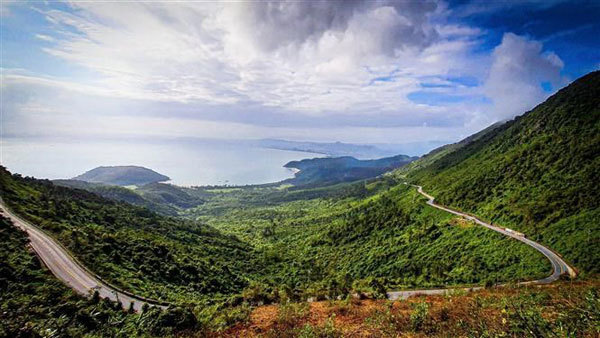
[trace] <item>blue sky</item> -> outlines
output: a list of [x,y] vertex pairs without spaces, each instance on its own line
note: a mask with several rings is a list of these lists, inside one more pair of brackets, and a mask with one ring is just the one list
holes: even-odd
[[279,138],[298,140],[368,143],[453,142],[500,120],[511,118],[528,110],[571,81],[600,67],[600,1],[473,1],[443,2],[369,1],[208,3],[204,2],[35,2],[3,2],[1,6],[2,78],[2,139],[18,140],[61,138],[75,143],[95,139],[196,137],[234,139]]

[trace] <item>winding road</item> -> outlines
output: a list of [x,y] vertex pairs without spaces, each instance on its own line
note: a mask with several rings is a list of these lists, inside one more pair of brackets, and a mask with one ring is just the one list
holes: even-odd
[[[511,230],[508,231],[504,228],[498,227],[482,221],[476,217],[468,214],[453,210],[447,207],[434,203],[434,197],[424,192],[421,186],[415,185],[410,185],[417,188],[419,193],[428,199],[427,204],[435,208],[457,215],[474,222],[489,229],[500,233],[504,235],[520,241],[532,247],[540,252],[551,262],[553,271],[551,275],[545,278],[538,280],[528,281],[517,283],[518,285],[539,284],[546,284],[551,283],[559,279],[561,275],[567,273],[572,277],[576,277],[576,271],[572,268],[556,253],[548,248],[517,233]],[[468,287],[466,288],[447,288],[420,290],[396,291],[388,292],[388,298],[392,300],[406,298],[417,295],[430,295],[443,294],[458,290],[470,291],[482,289],[482,287]]]
[[144,304],[166,308],[164,304],[128,293],[109,285],[103,281],[81,265],[59,244],[50,236],[35,226],[24,220],[10,211],[8,209],[4,203],[0,201],[0,214],[11,219],[13,224],[28,234],[30,241],[30,245],[43,262],[54,275],[60,280],[69,286],[78,293],[85,296],[90,297],[94,291],[98,291],[100,297],[109,299],[112,301],[120,301],[124,309],[128,309],[132,302],[135,311],[140,311]]
[[[78,293],[88,297],[96,290],[102,298],[107,298],[113,301],[120,301],[126,310],[132,302],[135,311],[140,311],[144,304],[166,308],[167,304],[131,294],[110,285],[82,265],[63,247],[49,235],[30,223],[24,220],[10,211],[0,199],[0,212],[6,217],[10,218],[15,225],[27,233],[30,239],[30,245],[44,263],[54,275]],[[421,186],[411,185],[417,188],[419,193],[428,198],[427,204],[433,207],[462,217],[494,231],[522,242],[536,249],[549,259],[552,265],[553,271],[551,275],[543,279],[517,283],[520,285],[533,284],[547,284],[555,281],[563,274],[568,273],[571,277],[576,277],[576,272],[556,253],[544,246],[512,231],[486,223],[471,215],[453,210],[434,202],[434,197],[424,192]],[[387,292],[388,298],[392,300],[411,297],[417,295],[428,295],[443,294],[458,290],[473,291],[483,287],[467,287],[463,288],[446,288]]]

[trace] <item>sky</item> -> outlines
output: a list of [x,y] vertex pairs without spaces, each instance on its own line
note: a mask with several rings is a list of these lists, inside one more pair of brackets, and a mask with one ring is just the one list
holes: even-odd
[[2,139],[13,143],[51,140],[78,143],[94,140],[120,140],[189,138],[244,139],[275,138],[294,140],[388,143],[455,142],[493,123],[524,113],[578,77],[600,68],[600,1],[351,1],[242,1],[220,2],[194,1],[1,1],[0,10]]

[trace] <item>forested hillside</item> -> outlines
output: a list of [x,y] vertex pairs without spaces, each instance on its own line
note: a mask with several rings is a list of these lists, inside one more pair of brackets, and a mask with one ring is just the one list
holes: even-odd
[[292,179],[285,180],[284,183],[290,183],[296,186],[308,187],[313,186],[321,186],[330,185],[343,182],[348,182],[375,177],[385,172],[407,165],[418,158],[405,155],[397,155],[397,156],[382,158],[375,160],[359,160],[353,157],[321,158],[306,159],[299,161],[291,161],[283,166],[300,170]]
[[169,203],[154,203],[151,199],[143,197],[140,193],[132,189],[113,185],[107,185],[99,183],[91,183],[83,181],[73,180],[52,180],[53,184],[66,187],[85,190],[94,193],[111,200],[126,202],[133,205],[144,207],[159,213],[166,215],[173,216],[177,216],[178,209],[176,206]]
[[95,298],[87,299],[75,294],[70,288],[52,276],[49,271],[43,268],[38,258],[27,249],[28,240],[25,234],[12,225],[11,221],[0,215],[0,337],[43,337],[118,336],[163,335],[196,327],[196,320],[189,310],[173,309],[162,312],[155,308],[149,309],[140,314],[127,313],[122,310],[121,305]]
[[[266,303],[342,297],[356,292],[384,298],[386,290],[490,284],[536,279],[551,274],[551,265],[539,252],[522,243],[425,204],[426,199],[403,181],[418,183],[440,203],[481,216],[499,225],[514,228],[560,253],[593,282],[600,264],[597,247],[600,242],[599,176],[600,160],[600,71],[576,81],[524,116],[490,127],[458,143],[446,146],[394,172],[369,180],[325,186],[293,187],[283,184],[237,187],[205,187],[183,188],[157,183],[141,186],[134,191],[86,184],[81,186],[116,200],[125,200],[178,216],[170,217],[120,201],[106,199],[92,192],[55,185],[51,181],[20,177],[0,167],[0,191],[3,201],[14,211],[51,234],[96,273],[121,288],[148,297],[173,302],[191,310],[193,318],[178,310],[174,314],[185,323],[210,323],[210,329],[223,328],[247,319],[251,307]],[[10,295],[42,309],[55,306],[44,283],[27,286],[43,294],[41,300],[29,296],[15,281],[18,275],[37,282],[38,266],[20,253],[10,254],[11,247],[22,247],[27,243],[3,221],[2,238],[7,264],[1,265],[0,286],[11,286]],[[16,323],[31,317],[41,327],[58,327],[44,322],[48,317],[33,313],[4,297],[1,303]],[[96,303],[83,301],[73,306],[71,295],[62,289],[57,291],[70,305],[81,310],[80,317],[66,326],[77,332]],[[126,335],[147,333],[124,319]],[[121,318],[105,303],[100,310],[106,318]],[[524,323],[540,320],[537,316],[523,319]],[[68,307],[61,315],[71,315],[74,310]],[[93,327],[89,331],[112,334]],[[291,318],[298,315],[290,304]],[[553,330],[562,327],[559,320]]]
[[[46,337],[199,336],[224,336],[229,337],[269,335],[276,336],[329,337],[361,335],[365,331],[382,337],[398,333],[446,336],[480,336],[486,333],[519,337],[532,331],[541,335],[557,334],[593,337],[599,330],[594,326],[598,319],[599,307],[597,288],[593,285],[566,283],[552,289],[540,289],[536,287],[525,289],[502,288],[475,294],[431,297],[398,302],[392,306],[388,301],[356,300],[348,298],[344,300],[312,303],[285,303],[257,308],[252,316],[249,308],[242,306],[231,310],[209,307],[215,315],[206,317],[206,310],[183,308],[172,308],[162,311],[156,308],[150,308],[140,313],[125,312],[116,304],[94,298],[87,299],[75,294],[65,285],[54,278],[26,248],[27,237],[4,218],[0,218],[0,337]],[[226,331],[215,331],[232,324],[236,326]],[[541,311],[552,314],[547,318],[541,315]]]
[[488,132],[472,142],[449,152],[432,162],[407,173],[408,179],[421,185],[441,203],[474,213],[497,223],[518,229],[530,237],[545,244],[564,255],[575,266],[585,272],[600,273],[600,255],[597,247],[600,242],[600,145],[600,72],[594,72],[574,82],[531,111]]
[[233,234],[253,244],[264,261],[265,267],[257,278],[268,288],[288,289],[310,296],[345,293],[351,290],[366,290],[370,292],[402,288],[468,284],[483,284],[488,282],[524,280],[548,275],[551,269],[547,260],[532,248],[428,206],[415,189],[388,179],[351,184],[362,189],[346,187],[347,191],[361,192],[359,195],[327,195],[291,201],[271,200],[262,205],[256,204],[238,208],[227,208],[222,205],[237,205],[237,199],[250,200],[249,193],[241,189],[224,192],[197,209],[188,212],[224,232]]
[[158,173],[150,169],[138,166],[103,166],[92,169],[72,179],[93,183],[100,183],[112,185],[128,186],[129,185],[141,185],[158,182],[168,181],[170,178],[164,175]]
[[260,268],[255,264],[247,264],[253,256],[251,247],[231,236],[224,236],[218,231],[204,224],[161,216],[148,210],[125,203],[108,200],[87,191],[56,186],[49,181],[24,178],[17,174],[13,175],[0,167],[0,193],[5,203],[18,214],[52,234],[87,266],[107,280],[124,289],[157,299],[186,302],[192,300],[239,292],[247,283],[246,277],[252,270]]

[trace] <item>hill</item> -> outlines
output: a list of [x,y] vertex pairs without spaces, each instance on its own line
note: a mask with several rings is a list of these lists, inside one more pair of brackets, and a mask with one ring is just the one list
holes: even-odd
[[418,159],[418,157],[410,157],[406,155],[397,155],[399,156],[390,157],[374,160],[359,160],[353,157],[321,158],[306,159],[299,161],[291,161],[283,166],[287,168],[294,168],[299,170],[293,179],[286,180],[285,182],[298,186],[318,186],[329,185],[344,182],[349,182],[377,176],[385,172],[398,168]]
[[4,202],[17,214],[51,234],[83,263],[112,284],[129,291],[152,298],[180,302],[186,302],[226,294],[236,293],[247,284],[247,276],[258,264],[247,264],[252,258],[253,249],[232,236],[227,236],[209,226],[194,221],[177,219],[156,214],[147,209],[107,199],[87,191],[58,186],[47,180],[39,180],[10,173],[4,167],[0,167],[0,193]]
[[77,180],[94,183],[100,183],[112,185],[126,186],[129,185],[141,185],[158,182],[168,181],[170,178],[147,168],[136,166],[103,166],[92,169],[72,179]]
[[176,217],[178,208],[174,205],[170,203],[159,203],[152,201],[152,198],[148,198],[140,194],[137,189],[131,189],[119,186],[109,185],[98,183],[92,183],[76,180],[53,180],[52,182],[57,185],[78,189],[82,189],[99,195],[105,198],[113,200],[126,202],[138,206],[144,207],[156,212]]
[[203,199],[187,192],[193,192],[194,189],[179,187],[174,185],[161,183],[151,183],[138,187],[135,191],[145,199],[157,205],[165,205],[174,206],[178,208],[190,208],[195,207],[203,203]]
[[600,241],[600,184],[600,72],[596,71],[586,75],[560,91],[531,111],[484,133],[477,138],[452,149],[441,149],[436,159],[428,163],[416,161],[414,170],[403,173],[408,179],[421,185],[437,198],[438,202],[485,217],[490,220],[519,230],[535,240],[547,245],[560,252],[576,266],[584,271],[595,273],[600,272],[600,256],[597,249]]
[[[129,336],[162,336],[194,327],[195,322],[188,309],[173,308],[163,313],[156,308],[137,314],[124,312],[118,305],[92,297],[88,298],[82,297],[54,277],[28,247],[29,241],[25,233],[14,226],[10,220],[0,215],[0,287],[0,307],[3,311],[0,326],[0,337],[41,337],[48,336],[69,337],[94,336],[99,337],[124,335]],[[145,322],[140,326],[136,324],[140,322]],[[60,320],[67,317],[70,320]]]

